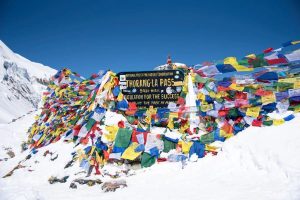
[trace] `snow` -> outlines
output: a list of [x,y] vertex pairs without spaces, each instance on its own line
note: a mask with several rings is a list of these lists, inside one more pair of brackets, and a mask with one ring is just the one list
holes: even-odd
[[[19,66],[20,66],[28,71],[29,75],[32,77],[34,76],[38,78],[50,78],[50,76],[56,73],[56,70],[50,67],[46,66],[43,65],[39,63],[33,62],[25,58],[20,55],[15,53],[11,50],[0,40],[0,59],[3,60],[10,60],[14,62]],[[0,74],[2,74],[1,72],[0,70]]]
[[[75,151],[73,143],[66,144],[61,141],[43,148],[29,160],[22,164],[28,167],[17,170],[10,178],[0,178],[0,199],[6,200],[15,199],[75,199],[151,199],[250,199],[295,200],[300,199],[300,160],[298,159],[300,151],[300,135],[299,131],[300,121],[300,114],[296,114],[296,118],[279,126],[265,127],[261,128],[251,127],[241,132],[236,136],[221,143],[222,149],[216,156],[209,155],[195,162],[188,162],[184,169],[181,162],[169,162],[159,163],[149,168],[135,170],[132,176],[122,176],[127,182],[128,187],[109,193],[104,193],[99,185],[91,187],[79,184],[77,189],[69,189],[72,179],[84,176],[74,174],[82,170],[76,162],[73,167],[64,169],[65,164],[71,159],[71,152]],[[2,147],[12,147],[17,157],[0,162],[0,177],[4,175],[28,155],[28,150],[20,154],[20,143],[26,139],[26,131],[33,121],[34,112],[13,123],[0,125],[1,149],[0,158],[7,157]],[[67,175],[71,176],[67,182],[50,185],[47,180],[52,175],[61,177]],[[104,168],[112,174],[125,166],[109,165]],[[58,158],[52,162],[49,155],[44,158],[43,153],[49,149],[54,155],[58,154]],[[93,175],[93,178],[98,178],[102,180],[107,180],[111,177],[105,177]],[[114,117],[122,118],[118,116],[113,116],[113,113],[109,113],[111,122]],[[155,132],[159,132],[158,128],[154,128]],[[34,170],[29,173],[28,169]]]
[[37,79],[49,79],[52,75],[56,73],[56,70],[38,63],[33,62],[17,54],[12,51],[0,40],[0,123],[7,123],[13,121],[11,120],[22,116],[28,112],[36,110],[41,97],[41,93],[46,87],[38,82]]

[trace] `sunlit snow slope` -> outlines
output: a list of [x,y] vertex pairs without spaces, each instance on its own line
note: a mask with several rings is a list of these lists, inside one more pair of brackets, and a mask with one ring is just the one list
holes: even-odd
[[[84,199],[169,199],[217,199],[230,200],[234,199],[265,200],[300,200],[300,161],[299,157],[300,151],[300,117],[298,113],[295,119],[282,125],[262,128],[252,127],[225,141],[222,145],[222,149],[217,156],[208,156],[195,162],[190,162],[182,169],[181,163],[172,163],[168,162],[156,164],[150,168],[136,170],[135,176],[125,177],[128,187],[112,193],[104,193],[99,186],[88,187],[84,185],[75,190],[69,188],[70,182],[83,175],[74,175],[81,170],[77,164],[70,168],[62,169],[70,159],[73,145],[60,142],[41,148],[36,155],[24,163],[26,168],[17,170],[12,176],[4,179],[0,178],[0,199],[6,200],[19,199],[42,199],[46,200],[57,199],[71,199],[75,200]],[[4,138],[0,143],[4,147],[12,147],[17,156],[0,163],[0,177],[4,175],[10,170],[21,160],[25,158],[28,152],[20,153],[20,142],[26,138],[25,132],[33,120],[33,113],[13,123],[0,126],[0,137]],[[67,183],[50,185],[47,180],[51,175],[58,176],[70,176]],[[52,162],[49,157],[43,157],[43,153],[47,150],[59,155],[57,159]],[[6,157],[2,149],[1,158]],[[94,178],[105,179],[99,175]]]
[[28,112],[36,109],[40,100],[42,91],[45,87],[43,84],[43,82],[49,79],[56,71],[56,70],[38,63],[33,62],[13,52],[0,40],[0,123],[6,123],[10,122],[14,119],[20,117]]

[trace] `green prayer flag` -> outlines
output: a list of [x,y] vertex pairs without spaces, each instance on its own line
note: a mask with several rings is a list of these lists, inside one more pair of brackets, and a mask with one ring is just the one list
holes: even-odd
[[208,78],[204,78],[197,74],[195,76],[195,82],[198,83],[206,83],[207,79]]
[[200,141],[205,144],[208,144],[214,142],[214,133],[213,132],[205,134],[200,137]]
[[96,121],[96,120],[92,118],[90,118],[87,123],[86,126],[86,128],[89,132],[95,123]]
[[148,167],[152,166],[155,162],[155,160],[156,160],[154,156],[152,158],[150,154],[144,152],[141,157],[141,166],[144,167]]
[[132,132],[133,131],[127,128],[119,128],[116,136],[115,142],[115,146],[119,147],[126,148],[128,147],[131,139]]
[[74,119],[70,121],[71,126],[72,125],[75,125],[79,119],[80,117],[80,115],[77,115]]
[[171,150],[176,148],[176,143],[173,142],[165,139],[163,139],[164,145],[164,147],[163,152],[167,153]]
[[126,116],[127,121],[131,124],[135,121],[135,117],[133,116]]
[[235,118],[239,116],[239,113],[237,108],[231,108],[228,113],[228,117],[231,118]]
[[238,64],[241,65],[249,65],[248,60],[246,59],[241,59],[243,60],[238,60]]
[[263,121],[263,125],[267,126],[271,126],[273,123],[273,121],[271,120],[267,120],[269,121]]
[[257,106],[262,105],[261,98],[260,96],[255,96],[255,98],[251,99],[249,99],[249,104],[253,106]]
[[288,83],[282,82],[278,82],[277,85],[277,90],[280,92],[287,91],[289,89],[293,89],[294,85],[294,83]]
[[268,64],[264,59],[264,54],[260,54],[255,56],[257,57],[253,60],[252,59],[252,63],[250,64],[252,64],[254,68],[268,66]]

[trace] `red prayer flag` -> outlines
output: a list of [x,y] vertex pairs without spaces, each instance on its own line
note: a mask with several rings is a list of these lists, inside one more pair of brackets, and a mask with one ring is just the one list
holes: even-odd
[[271,48],[268,48],[263,51],[265,54],[269,53],[273,51],[273,48],[269,47]]

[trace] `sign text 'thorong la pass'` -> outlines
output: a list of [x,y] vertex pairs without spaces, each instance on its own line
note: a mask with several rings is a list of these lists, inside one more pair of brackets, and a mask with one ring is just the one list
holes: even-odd
[[121,72],[118,74],[120,83],[120,87],[128,102],[136,102],[137,106],[142,107],[147,107],[151,106],[156,107],[167,107],[170,101],[176,103],[181,92],[184,79],[184,75],[182,71],[178,70],[167,70],[163,71],[153,71],[131,72]]

